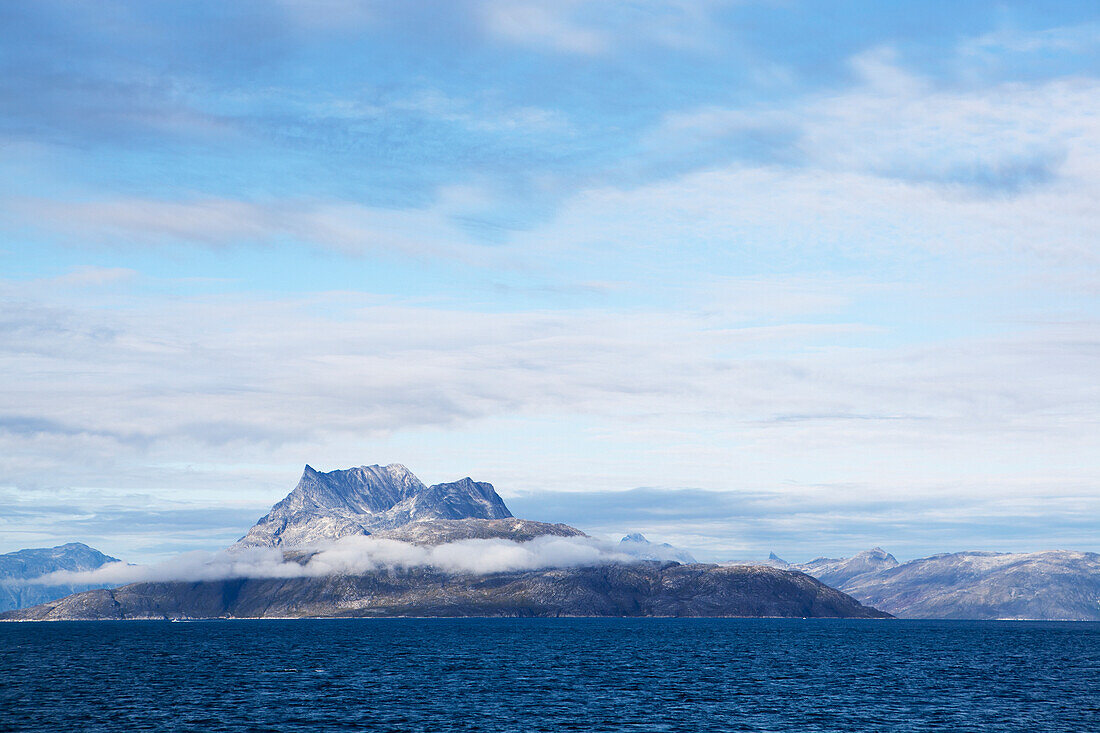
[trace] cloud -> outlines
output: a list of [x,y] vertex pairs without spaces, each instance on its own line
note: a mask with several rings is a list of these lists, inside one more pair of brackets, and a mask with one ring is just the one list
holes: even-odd
[[382,106],[360,110],[355,106],[342,105],[337,109],[346,115],[358,116],[371,113],[389,115],[408,112],[422,114],[436,121],[456,122],[471,131],[494,133],[517,133],[523,135],[535,135],[553,133],[572,133],[573,129],[566,115],[560,110],[530,106],[511,106],[504,104],[492,94],[485,93],[467,98],[457,97],[432,89],[423,89],[404,98],[393,99]]
[[968,39],[959,45],[959,55],[987,61],[1002,60],[1007,56],[1013,61],[1018,61],[1014,54],[1038,55],[1061,52],[1084,53],[1097,51],[1100,47],[1100,23],[1093,22],[1035,30],[1027,30],[1005,27]]
[[398,252],[408,256],[425,257],[442,254],[456,256],[457,250],[442,243],[457,232],[440,217],[433,228],[428,221],[433,215],[427,212],[387,210],[351,205],[292,202],[265,204],[226,199],[206,199],[186,201],[162,201],[142,199],[120,199],[86,202],[66,202],[44,199],[20,201],[11,206],[27,222],[46,221],[66,236],[87,243],[119,247],[144,247],[161,244],[194,244],[217,248],[242,245],[272,245],[290,243],[336,250],[347,254]]
[[912,183],[963,187],[976,193],[1015,194],[1065,178],[1096,187],[1095,170],[1100,157],[1100,106],[1097,101],[1100,84],[1092,78],[1066,78],[1029,83],[1009,82],[978,88],[937,88],[931,82],[898,66],[890,49],[876,49],[854,57],[850,63],[859,83],[846,91],[815,93],[795,103],[735,108],[712,106],[667,113],[662,123],[649,134],[647,147],[661,155],[696,155],[729,149],[738,157],[752,156],[766,164],[784,163],[809,170],[825,170],[835,174],[860,175]]
[[509,42],[542,46],[558,51],[583,54],[596,54],[607,49],[608,41],[599,31],[578,25],[569,18],[570,11],[577,3],[566,2],[554,3],[530,2],[494,2],[486,2],[483,6],[485,26],[490,33]]
[[605,0],[562,0],[558,3],[539,0],[483,0],[478,4],[484,27],[490,36],[519,46],[585,56],[606,55],[632,48],[667,50],[712,55],[731,46],[730,35],[715,18],[717,9],[734,4],[729,0],[646,0],[628,3],[609,2]]
[[[1097,222],[1090,201],[1100,194],[1100,86],[1095,78],[1081,75],[977,85],[949,85],[904,67],[890,47],[876,47],[848,59],[851,85],[733,106],[719,102],[655,108],[658,119],[592,121],[584,112],[491,89],[463,91],[418,80],[413,88],[364,90],[257,87],[230,95],[208,115],[259,146],[256,161],[274,153],[283,167],[301,159],[293,150],[340,165],[349,184],[335,196],[328,173],[295,168],[286,178],[269,174],[250,190],[276,191],[264,199],[209,193],[211,173],[183,191],[166,186],[158,196],[88,195],[79,198],[25,197],[7,203],[8,217],[22,230],[64,241],[141,247],[167,243],[214,247],[283,244],[319,248],[355,255],[382,253],[409,259],[443,257],[490,267],[540,261],[567,248],[590,250],[605,242],[682,239],[674,214],[697,187],[707,203],[689,233],[759,251],[840,238],[848,250],[872,249],[880,238],[898,242],[897,246],[991,248],[1003,244],[1040,251],[1063,250],[1070,257],[1090,251]],[[184,108],[199,93],[179,83],[164,93]],[[11,98],[30,99],[43,84],[33,81]],[[296,180],[307,177],[310,194],[279,182]],[[632,231],[611,229],[620,220],[639,222]],[[546,5],[538,12],[567,15],[574,11]],[[575,228],[562,226],[582,214],[587,218]],[[613,144],[604,126],[614,122]],[[172,105],[151,101],[161,111]]]
[[48,287],[63,287],[82,288],[101,287],[126,282],[134,279],[138,273],[131,268],[112,267],[80,266],[65,274],[42,281],[38,284]]
[[478,575],[504,572],[637,562],[643,559],[629,548],[623,548],[590,538],[541,536],[526,542],[484,539],[463,540],[434,546],[422,546],[398,541],[355,536],[317,546],[300,561],[284,559],[282,550],[261,548],[233,549],[216,553],[188,553],[154,565],[144,566],[121,563],[112,563],[90,571],[57,571],[28,581],[46,585],[118,585],[135,582],[184,581],[192,582],[242,578],[280,578],[362,574],[379,570],[402,570],[417,567],[428,567],[445,573]]
[[881,487],[867,484],[818,486],[788,485],[774,489],[751,491],[714,491],[650,487],[619,491],[541,491],[508,498],[509,507],[518,515],[581,526],[589,533],[612,535],[633,529],[689,549],[697,557],[704,561],[761,560],[772,550],[784,557],[807,560],[820,556],[847,556],[876,545],[886,546],[903,560],[948,551],[975,550],[1008,551],[1091,548],[1100,525],[1100,499],[1087,483],[1076,480],[1049,480],[1041,490],[1018,478],[1003,479],[996,496],[975,496],[971,486],[958,479],[916,490],[911,483],[899,491],[880,491]]
[[[516,267],[518,257],[472,235],[479,220],[488,228],[503,220],[494,213],[498,203],[485,191],[473,186],[451,186],[438,189],[431,204],[420,208],[394,209],[353,203],[286,200],[256,202],[222,198],[167,200],[136,198],[119,198],[70,201],[46,198],[10,198],[0,210],[26,230],[37,232],[49,239],[83,247],[91,245],[118,250],[163,247],[197,246],[216,250],[229,248],[295,246],[335,252],[352,257],[369,255],[425,261],[441,259],[483,267]],[[120,268],[113,272],[91,269],[70,274],[56,284],[104,284],[108,278],[120,280],[133,274]]]
[[[1002,505],[1004,484],[1045,497],[1051,487],[1095,497],[1097,480],[1097,284],[1100,274],[1099,84],[1080,63],[1072,73],[945,78],[906,67],[906,52],[876,46],[844,62],[833,48],[820,51],[841,75],[805,94],[797,75],[762,97],[743,91],[731,51],[690,85],[623,69],[694,68],[653,51],[652,27],[690,28],[691,5],[525,5],[494,37],[507,40],[445,65],[435,45],[424,58],[391,60],[417,74],[381,84],[354,65],[342,76],[287,85],[280,62],[310,56],[285,22],[210,30],[201,47],[138,12],[115,17],[136,46],[116,43],[110,23],[85,23],[95,39],[70,31],[89,17],[76,11],[49,36],[81,43],[70,58],[37,41],[10,57],[26,73],[8,77],[6,142],[14,137],[19,198],[4,200],[9,238],[29,269],[53,257],[234,273],[250,292],[217,296],[155,286],[116,266],[0,283],[0,483],[41,505],[62,488],[134,492],[125,509],[155,513],[165,496],[201,494],[214,507],[243,495],[256,507],[283,496],[303,463],[408,462],[443,474],[466,464],[515,491],[688,485],[739,492],[783,491],[808,502],[858,485],[870,502],[895,493],[941,502],[948,486],[976,502],[968,517]],[[579,55],[535,85],[518,62],[464,86],[465,65],[523,53],[517,46]],[[1085,32],[980,42],[1078,52],[1092,42]],[[275,298],[258,292],[309,287],[326,276],[338,287],[379,289],[385,293],[298,292]],[[405,43],[408,28],[374,15],[360,20]],[[360,6],[338,2],[323,7],[323,25]],[[308,279],[285,274],[293,256],[308,258]],[[462,26],[448,51],[476,42]],[[324,57],[351,58],[323,38]],[[790,526],[819,527],[813,517],[797,515]],[[168,59],[155,75],[144,68],[148,58]],[[718,544],[718,525],[698,531]]]
[[[614,252],[625,258],[639,246],[673,272],[687,274],[694,254],[714,268],[733,268],[767,258],[777,267],[828,265],[850,258],[868,267],[898,268],[902,262],[914,261],[929,266],[928,254],[955,261],[962,267],[989,267],[988,256],[998,254],[1032,259],[1042,266],[1098,266],[1100,253],[1090,232],[1100,229],[1100,215],[1088,202],[1100,192],[1100,179],[1088,176],[1065,178],[1073,158],[1066,158],[1061,177],[1041,186],[1026,186],[1010,196],[989,196],[969,190],[969,184],[920,181],[865,172],[846,172],[775,165],[732,165],[626,190],[609,186],[587,189],[565,204],[552,222],[517,238],[524,246],[565,258],[580,250],[609,259]],[[966,175],[1009,176],[996,185],[1010,186],[1011,167],[997,170],[977,168]],[[977,256],[985,261],[971,264],[968,259]],[[1073,168],[1084,168],[1084,162],[1074,161]]]
[[[254,465],[246,468],[185,465],[140,466],[89,456],[82,471],[73,474],[73,481],[58,482],[59,475],[43,470],[34,482],[24,483],[18,488],[0,488],[0,537],[4,538],[0,553],[24,548],[56,545],[58,537],[81,542],[129,560],[162,558],[193,550],[207,551],[236,542],[270,507],[270,500],[245,498],[238,500],[223,493],[228,485],[236,494],[247,497],[266,487],[263,469]],[[94,477],[102,472],[112,477],[108,484],[129,488],[113,489]],[[186,491],[164,490],[181,482],[187,486]],[[79,484],[93,484],[90,489]]]
[[[49,500],[63,487],[87,487],[88,496],[5,528],[5,536],[82,538],[121,557],[166,550],[164,527],[177,523],[171,542],[195,548],[237,538],[268,505],[289,491],[303,462],[339,467],[397,460],[450,478],[457,469],[496,483],[506,497],[567,487],[580,491],[574,512],[523,499],[515,510],[534,519],[577,522],[585,531],[643,531],[718,560],[785,536],[785,552],[808,545],[891,544],[872,527],[895,526],[876,510],[844,507],[849,493],[869,508],[898,495],[915,503],[897,508],[897,537],[931,535],[936,526],[925,512],[972,501],[942,525],[963,536],[962,517],[987,527],[986,513],[1021,495],[1095,497],[1098,388],[1095,378],[1100,332],[1097,322],[1037,323],[1003,333],[900,344],[861,324],[813,321],[867,291],[858,280],[790,280],[751,280],[729,306],[683,310],[481,312],[421,306],[393,299],[332,293],[282,299],[205,295],[164,302],[136,296],[49,298],[16,288],[0,318],[0,354],[9,387],[0,389],[0,413],[9,416],[0,435],[0,476],[26,512]],[[585,499],[584,492],[644,485],[699,487],[733,494],[616,495]],[[773,326],[758,324],[770,298],[789,308]],[[162,505],[169,496],[189,496],[186,518]],[[129,490],[142,498],[95,498],[106,489]],[[1042,504],[1018,508],[1015,521],[1026,522]],[[737,281],[724,280],[719,289],[737,291]],[[249,505],[223,517],[233,501]]]
[[[615,409],[628,396],[641,409],[655,409],[671,392],[686,409],[685,392],[720,394],[734,385],[720,386],[732,368],[746,378],[766,366],[716,362],[708,352],[770,338],[785,342],[835,335],[836,326],[730,328],[692,334],[685,319],[654,314],[604,318],[594,314],[476,314],[378,304],[355,308],[343,318],[316,318],[292,304],[248,304],[213,300],[163,312],[152,329],[139,317],[118,322],[110,312],[70,311],[61,319],[46,311],[38,328],[26,322],[10,322],[8,351],[20,351],[17,371],[24,380],[21,398],[11,394],[5,410],[51,400],[58,409],[48,414],[17,414],[6,423],[13,432],[143,436],[149,439],[203,438],[215,441],[281,441],[303,431],[356,429],[393,430],[403,426],[469,419],[503,410],[561,406]],[[126,386],[76,374],[62,389],[34,375],[35,370],[48,364],[75,366],[74,359],[89,360],[132,381]],[[204,348],[191,353],[192,326],[217,313],[225,336],[203,338]],[[680,354],[660,354],[655,345],[630,337],[643,323],[683,349]],[[65,407],[63,394],[83,394],[82,419]],[[623,358],[641,360],[646,366],[621,375],[613,364]],[[292,420],[309,403],[311,418]],[[612,336],[616,324],[630,329],[622,337]],[[790,403],[782,412],[807,412]],[[679,374],[679,383],[670,383],[665,376]],[[134,398],[144,405],[134,413]]]
[[206,296],[161,303],[135,298],[124,308],[78,304],[49,306],[30,300],[6,310],[0,320],[5,339],[0,351],[14,389],[0,390],[0,414],[6,415],[8,476],[24,473],[14,467],[33,464],[34,456],[169,450],[178,460],[189,451],[262,450],[366,435],[379,437],[409,428],[454,426],[502,416],[573,414],[680,429],[696,421],[781,451],[782,442],[805,432],[807,424],[844,426],[813,439],[840,444],[852,437],[925,445],[1029,435],[1040,429],[1067,436],[1088,428],[1088,416],[1100,397],[1092,378],[1098,333],[1096,323],[1050,324],[1004,336],[892,348],[875,347],[876,331],[861,324],[780,322],[770,326],[738,322],[740,310],[611,313],[586,310],[486,313],[426,307],[337,293],[282,300]]

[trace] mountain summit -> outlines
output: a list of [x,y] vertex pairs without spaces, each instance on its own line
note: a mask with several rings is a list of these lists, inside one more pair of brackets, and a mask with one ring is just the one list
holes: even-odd
[[900,564],[893,555],[878,546],[847,558],[819,558],[792,567],[810,575],[833,587],[843,588],[845,584],[856,578],[867,574],[892,569]]
[[264,517],[259,520],[237,544],[242,547],[268,546],[285,547],[301,546],[351,535],[368,535],[380,530],[388,530],[421,520],[505,519],[513,516],[491,484],[474,481],[468,477],[458,481],[427,486],[402,464],[392,464],[385,466],[373,465],[321,473],[307,465],[297,486]]

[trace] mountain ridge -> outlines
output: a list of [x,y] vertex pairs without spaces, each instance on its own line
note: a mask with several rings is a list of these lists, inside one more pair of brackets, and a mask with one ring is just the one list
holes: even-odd
[[[807,563],[789,565],[849,594],[861,601],[903,618],[1059,620],[1100,621],[1100,554],[1062,550],[1027,553],[1003,553],[980,551],[941,553],[900,563],[879,547],[848,558],[814,560]],[[867,562],[868,552],[878,558],[878,564]]]
[[263,517],[236,543],[236,547],[299,547],[352,535],[369,535],[378,531],[391,530],[415,521],[477,519],[507,519],[513,516],[492,485],[469,478],[427,486],[402,464],[393,463],[386,466],[375,464],[321,473],[307,464],[296,487]]
[[813,576],[833,587],[838,587],[854,578],[869,573],[896,567],[900,564],[893,555],[877,546],[847,558],[831,558],[819,557],[807,562],[789,566]]

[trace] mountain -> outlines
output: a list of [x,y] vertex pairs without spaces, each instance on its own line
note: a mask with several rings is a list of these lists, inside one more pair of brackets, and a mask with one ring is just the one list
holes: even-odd
[[798,566],[802,570],[868,604],[902,617],[952,619],[1031,619],[1100,621],[1100,555],[1094,553],[1059,551],[1020,553],[964,552],[936,555],[899,564],[889,555],[876,548],[847,559],[815,561]]
[[691,564],[696,562],[695,558],[687,551],[676,547],[668,543],[655,544],[649,541],[641,533],[633,533],[625,536],[620,540],[619,549],[629,554],[643,559],[659,561],[673,561],[685,564]]
[[862,605],[850,597],[803,574],[759,566],[682,565],[674,563],[642,562],[588,567],[507,572],[482,575],[448,574],[426,568],[378,571],[359,575],[191,582],[138,583],[111,590],[92,590],[32,608],[0,614],[4,620],[55,620],[433,616],[735,616],[886,618],[887,614]]
[[[802,573],[751,566],[696,565],[690,554],[669,545],[649,543],[642,535],[627,535],[616,548],[638,560],[616,564],[615,553],[592,554],[597,543],[573,527],[514,518],[491,484],[466,479],[427,487],[402,464],[364,466],[323,473],[306,466],[298,485],[229,550],[247,576],[249,548],[278,548],[284,563],[302,566],[282,576],[184,582],[141,582],[114,589],[91,590],[0,616],[9,620],[343,616],[805,616],[879,618],[887,616]],[[392,563],[383,568],[368,562],[340,572],[326,562],[323,552],[355,553],[355,542],[332,549],[321,547],[344,536],[363,536],[424,546],[462,544],[441,551],[446,558],[458,553],[526,554],[531,548],[473,541],[501,539],[523,544],[542,537],[581,538],[578,543],[554,545],[557,568],[477,573],[442,569],[431,564],[405,565]],[[380,543],[392,553],[409,550]],[[591,564],[579,565],[577,551]]]
[[775,553],[771,551],[767,560],[759,564],[783,569],[787,569],[791,567],[790,563],[784,560]]
[[793,566],[797,569],[810,575],[833,587],[841,587],[853,578],[872,572],[890,569],[899,565],[898,560],[881,548],[876,547],[857,554],[849,558],[834,559],[830,558],[819,558]]
[[105,564],[120,561],[82,543],[70,543],[54,547],[26,549],[0,555],[0,611],[27,607],[53,600],[90,587],[71,585],[43,585],[26,581],[57,571],[81,571],[92,570]]
[[491,485],[468,478],[453,482],[426,486],[404,465],[392,464],[385,466],[373,465],[321,473],[307,465],[299,482],[292,492],[256,523],[238,543],[238,547],[299,547],[351,535],[369,535],[381,530],[390,530],[415,521],[477,519],[495,520],[511,518],[512,514]]

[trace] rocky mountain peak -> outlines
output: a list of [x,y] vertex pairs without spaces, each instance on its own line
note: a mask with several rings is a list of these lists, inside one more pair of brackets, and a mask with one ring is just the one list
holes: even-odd
[[764,564],[772,567],[783,568],[789,568],[790,564],[779,556],[774,552],[770,552],[768,558]]
[[513,516],[491,484],[467,478],[452,482],[427,486],[404,465],[395,463],[384,466],[375,464],[321,473],[307,464],[295,489],[264,517],[238,542],[238,546],[301,546],[349,535],[366,535],[374,531],[395,528],[410,522],[437,519],[501,519]]
[[894,556],[880,547],[877,546],[871,549],[863,551],[854,556],[853,560],[857,559],[872,564],[884,567],[896,567],[899,563]]

